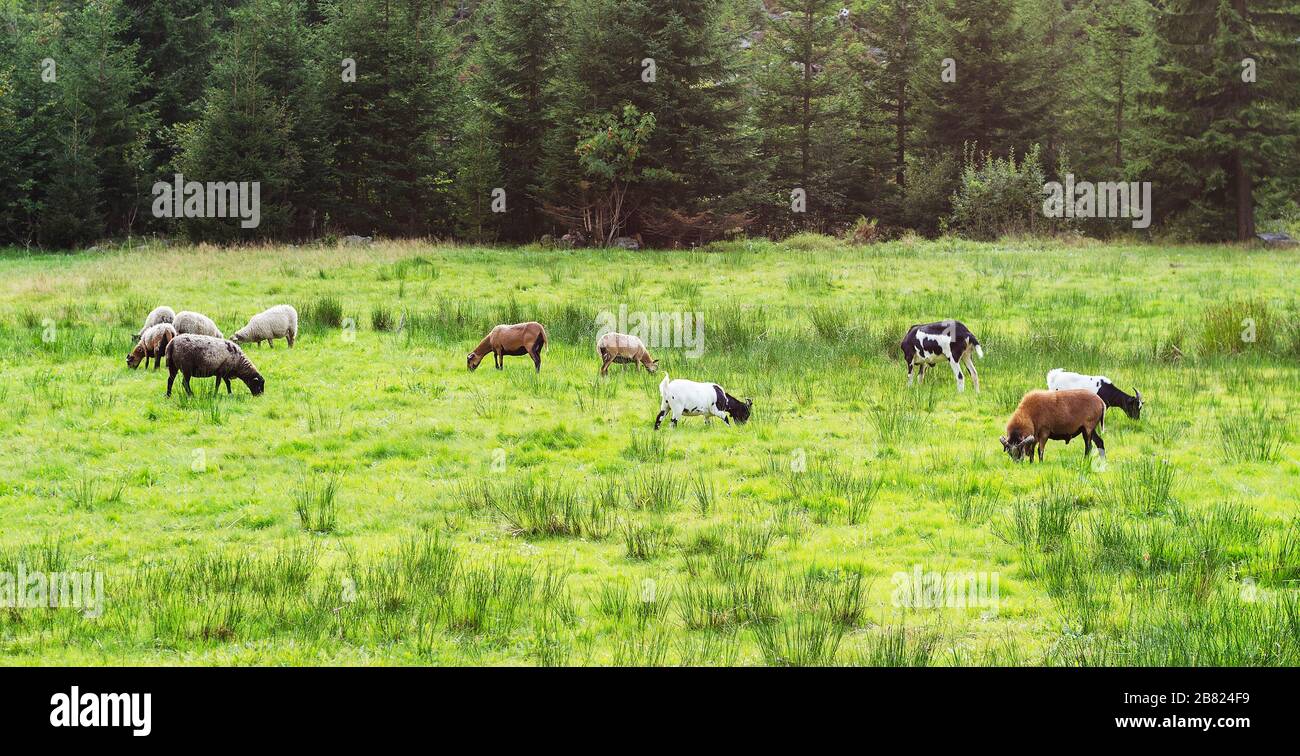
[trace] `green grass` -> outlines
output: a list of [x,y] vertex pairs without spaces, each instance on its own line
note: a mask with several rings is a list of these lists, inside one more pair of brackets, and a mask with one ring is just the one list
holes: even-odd
[[[1300,483],[1293,397],[1300,395],[1300,309],[1291,279],[1291,253],[1243,248],[906,240],[856,249],[812,234],[781,244],[749,240],[678,252],[513,250],[382,243],[368,247],[214,248],[152,247],[44,257],[0,251],[0,460],[0,569],[103,571],[104,613],[0,608],[0,661],[16,664],[944,665],[1300,664]],[[246,350],[268,381],[264,396],[211,394],[211,380],[195,381],[195,397],[164,397],[166,372],[124,367],[131,335],[155,304],[206,312],[229,334],[256,311],[286,301],[300,309],[299,344]],[[660,375],[616,365],[603,380],[594,348],[598,314],[702,312],[704,354],[651,346],[668,375],[717,382],[755,406],[743,427],[692,417],[654,433]],[[1113,410],[1105,421],[1106,465],[1084,462],[1082,441],[1048,444],[1045,465],[1013,464],[997,442],[1011,409],[1055,367],[1107,375],[1148,402],[1138,423]],[[981,393],[958,393],[945,367],[909,391],[896,346],[908,324],[958,317],[982,340]],[[998,576],[998,606],[899,606],[896,579],[913,571]],[[493,324],[532,319],[546,323],[550,337],[539,376],[525,357],[467,372],[464,357]]]

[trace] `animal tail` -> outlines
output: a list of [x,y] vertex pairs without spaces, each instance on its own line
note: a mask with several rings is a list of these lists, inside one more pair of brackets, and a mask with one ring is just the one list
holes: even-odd
[[167,360],[167,364],[170,369],[173,357],[174,340],[168,342],[165,351],[165,355]]
[[540,352],[548,343],[549,339],[546,330],[544,326],[542,326],[539,340],[538,351]]
[[973,333],[969,335],[970,343],[975,347],[975,351],[978,357],[982,359],[984,358],[984,352],[981,345]]
[[666,397],[667,386],[670,380],[669,376],[665,371],[664,375],[659,385],[659,389],[662,397]]

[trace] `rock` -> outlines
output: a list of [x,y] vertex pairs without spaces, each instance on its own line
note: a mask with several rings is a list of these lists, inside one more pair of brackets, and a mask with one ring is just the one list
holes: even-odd
[[1284,232],[1270,232],[1266,233],[1260,233],[1255,236],[1267,246],[1274,247],[1286,247],[1295,246],[1298,242],[1293,238]]
[[640,242],[635,238],[623,236],[624,237],[617,237],[614,241],[614,246],[629,250],[635,251],[641,248]]
[[343,238],[344,245],[359,245],[372,243],[374,237],[367,236],[349,235]]
[[565,234],[560,240],[563,245],[569,247],[582,247],[586,245],[586,236],[580,231],[575,230]]

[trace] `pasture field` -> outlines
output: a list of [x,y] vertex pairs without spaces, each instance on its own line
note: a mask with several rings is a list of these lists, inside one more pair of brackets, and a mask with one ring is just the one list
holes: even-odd
[[[429,664],[1294,665],[1300,662],[1300,480],[1294,419],[1300,391],[1300,323],[1295,252],[1231,247],[1169,247],[1026,241],[993,244],[908,240],[861,248],[807,235],[778,243],[751,240],[680,252],[468,248],[414,243],[229,249],[157,246],[57,255],[0,253],[0,571],[102,572],[103,608],[97,617],[70,609],[0,608],[0,661],[10,664]],[[164,396],[166,372],[125,367],[131,335],[155,304],[208,313],[229,336],[253,314],[278,302],[296,305],[302,319],[299,345],[245,350],[268,381],[265,395],[212,393],[212,380],[195,380],[196,396]],[[668,375],[717,382],[755,406],[743,427],[692,417],[653,433],[660,375],[616,364],[602,380],[593,346],[600,312],[702,314],[703,352],[651,346]],[[1105,422],[1106,466],[1084,461],[1082,441],[1048,444],[1045,465],[1014,464],[997,441],[1017,400],[1055,367],[1106,375],[1147,401],[1140,422],[1112,409]],[[943,365],[909,391],[897,344],[910,324],[952,317],[963,320],[984,344],[980,391],[960,393]],[[523,356],[467,372],[464,358],[492,324],[536,319],[550,331],[540,376]],[[899,592],[900,574],[945,591]]]

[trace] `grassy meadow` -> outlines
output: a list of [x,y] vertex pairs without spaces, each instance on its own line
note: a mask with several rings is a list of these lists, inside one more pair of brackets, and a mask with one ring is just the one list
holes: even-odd
[[[57,255],[0,254],[0,571],[102,571],[104,612],[93,618],[71,609],[0,608],[0,662],[11,664],[992,665],[1300,665],[1300,481],[1294,411],[1300,392],[1300,313],[1293,250],[1020,242],[905,241],[859,248],[808,235],[782,242],[743,241],[683,252],[468,248],[416,243],[231,249],[159,246]],[[264,396],[213,394],[211,379],[194,380],[195,396],[164,396],[167,371],[125,367],[132,334],[156,304],[209,314],[229,337],[260,309],[293,303],[301,315],[299,344],[245,349],[268,382]],[[598,315],[627,311],[703,315],[703,353],[651,348],[670,376],[717,382],[754,405],[752,422],[738,427],[692,417],[653,433],[660,376],[617,364],[601,379],[593,346]],[[1045,465],[1014,464],[997,441],[1016,402],[1054,367],[1106,375],[1147,401],[1140,422],[1108,412],[1105,466],[1084,461],[1082,441],[1048,444]],[[984,344],[980,391],[959,392],[942,364],[909,391],[897,344],[911,323],[960,318]],[[524,356],[468,373],[464,358],[492,324],[536,319],[550,331],[540,376]],[[897,575],[921,573],[996,583],[996,602],[899,601]]]

